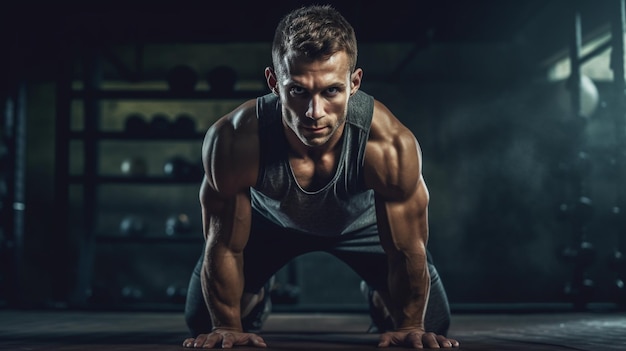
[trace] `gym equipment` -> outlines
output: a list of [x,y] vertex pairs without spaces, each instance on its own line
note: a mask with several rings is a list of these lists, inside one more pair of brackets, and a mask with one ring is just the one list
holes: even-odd
[[619,304],[624,305],[626,305],[626,284],[622,279],[618,277],[613,280],[611,285],[610,288],[610,293],[614,301],[615,301]]
[[210,91],[219,95],[226,95],[233,92],[238,78],[238,73],[231,67],[226,65],[222,65],[216,67],[209,71],[207,78],[208,83],[210,88]]
[[106,285],[99,283],[93,283],[95,284],[87,288],[86,294],[87,300],[91,303],[107,303],[112,299],[112,295],[110,289]]
[[[581,74],[579,91],[580,101],[580,111],[577,112],[581,117],[588,118],[592,117],[598,107],[600,101],[598,90],[592,79],[585,75]],[[565,88],[557,100],[564,109],[571,111],[573,115],[577,115],[576,111],[572,111],[572,96],[571,92],[575,89],[575,83],[571,78],[567,78],[564,83]]]
[[148,133],[149,126],[145,116],[139,113],[132,113],[126,117],[125,122],[125,127],[124,129],[126,133],[135,135]]
[[125,175],[135,177],[145,176],[147,173],[147,165],[146,161],[142,158],[138,157],[132,157],[123,160],[120,166],[121,172]]
[[580,221],[584,221],[586,224],[592,218],[593,214],[593,207],[592,200],[588,197],[584,196],[580,196],[573,210],[574,211],[573,215]]
[[173,130],[176,134],[181,135],[193,135],[196,131],[196,123],[192,116],[186,113],[182,113],[177,116],[173,124]]
[[587,241],[581,241],[578,247],[573,247],[569,246],[564,248],[561,252],[561,256],[567,261],[574,262],[577,266],[582,267],[587,267],[591,265],[595,260],[596,256],[596,251],[593,244]]
[[574,304],[574,308],[579,310],[584,308],[584,307],[591,299],[595,291],[595,283],[592,279],[588,278],[582,278],[571,282],[567,282],[564,287],[564,293],[570,301]]
[[167,77],[167,81],[169,88],[172,92],[179,93],[187,93],[192,92],[195,90],[198,80],[198,76],[196,71],[189,65],[182,64],[172,67],[168,72]]
[[175,156],[165,161],[163,168],[164,172],[167,176],[178,179],[192,179],[196,178],[200,180],[202,175],[197,166],[194,165],[182,156]]
[[192,228],[190,220],[188,215],[183,213],[179,213],[181,214],[173,215],[169,216],[166,220],[165,227],[165,233],[169,236],[173,236],[186,234],[190,233]]
[[557,212],[556,213],[556,219],[559,221],[565,221],[569,220],[569,217],[571,210],[567,203],[561,203],[558,208]]
[[127,285],[122,288],[121,292],[121,296],[124,301],[129,302],[135,302],[139,301],[144,298],[143,297],[143,291],[139,288],[131,285]]
[[609,267],[612,270],[616,272],[622,272],[626,273],[626,258],[623,254],[619,249],[615,249],[611,254],[608,261]]
[[7,146],[1,143],[0,144],[0,172],[3,172],[9,169],[10,169],[10,158],[8,148]]
[[301,292],[300,287],[292,284],[286,283],[276,283],[274,287],[271,292],[272,302],[276,304],[298,304]]
[[7,180],[3,177],[1,178],[0,179],[0,197],[4,198],[9,192],[9,188],[7,182]]
[[124,236],[143,236],[146,232],[146,227],[145,223],[142,218],[136,215],[129,215],[124,217],[120,223],[120,233]]
[[178,286],[174,284],[167,286],[166,293],[166,295],[168,300],[174,303],[182,303],[186,302],[187,288]]
[[158,113],[153,115],[150,121],[150,130],[151,134],[158,135],[165,135],[171,133],[171,123],[167,115],[160,113]]

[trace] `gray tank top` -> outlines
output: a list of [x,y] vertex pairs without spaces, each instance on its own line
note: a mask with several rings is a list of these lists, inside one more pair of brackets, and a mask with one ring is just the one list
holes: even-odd
[[373,97],[358,90],[349,100],[346,124],[343,135],[342,149],[335,175],[325,187],[315,191],[306,191],[298,185],[288,160],[287,143],[283,130],[280,101],[273,93],[257,98],[257,114],[259,122],[260,162],[259,175],[256,186],[251,189],[252,208],[266,218],[279,226],[310,234],[324,236],[338,236],[370,227],[376,223],[373,191],[365,189],[362,171],[365,149],[368,138],[373,112]]

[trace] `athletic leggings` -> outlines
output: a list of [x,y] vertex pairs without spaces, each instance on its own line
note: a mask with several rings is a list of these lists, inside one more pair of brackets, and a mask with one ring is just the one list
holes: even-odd
[[[257,294],[269,278],[294,258],[310,252],[328,252],[347,264],[371,287],[377,290],[387,290],[387,257],[380,245],[376,225],[365,230],[336,237],[315,236],[279,227],[253,212],[252,228],[249,240],[244,250],[244,272],[245,282],[244,291]],[[209,333],[212,327],[209,313],[203,296],[200,278],[204,249],[193,272],[189,283],[185,309],[185,318],[192,338],[202,333]],[[443,335],[447,335],[450,322],[450,311],[445,289],[429,254],[428,265],[431,281],[430,293],[425,318],[425,330]]]

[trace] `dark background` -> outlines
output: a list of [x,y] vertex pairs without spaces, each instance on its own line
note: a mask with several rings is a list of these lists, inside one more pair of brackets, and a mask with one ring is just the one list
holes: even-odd
[[[87,2],[81,3],[17,2],[3,5],[1,59],[3,112],[2,215],[0,282],[3,306],[181,309],[181,294],[202,244],[197,175],[177,180],[164,173],[163,164],[178,155],[197,167],[203,131],[216,119],[246,99],[268,91],[263,84],[263,69],[270,64],[270,46],[274,28],[281,15],[309,1],[237,1],[223,2]],[[396,1],[377,2],[330,1],[354,25],[359,43],[359,66],[365,70],[363,89],[385,103],[418,136],[424,156],[424,174],[431,194],[429,246],[455,309],[559,308],[624,305],[626,296],[615,280],[625,278],[623,259],[612,259],[623,248],[624,224],[621,212],[624,153],[623,89],[610,64],[620,37],[609,35],[619,22],[621,0],[583,1],[555,0],[500,1],[494,0]],[[359,280],[348,268],[326,254],[310,254],[297,259],[279,273],[278,308],[323,310],[362,309],[365,303],[358,290]],[[183,112],[194,117],[195,133],[182,137],[142,135],[128,138],[123,132],[129,114],[140,113],[147,120],[160,112],[172,122]],[[581,92],[582,117],[571,105],[577,94],[565,80],[578,72],[567,64],[575,44],[575,11],[580,15],[582,55],[599,46],[580,67],[585,80]],[[170,95],[167,76],[173,67],[183,64],[193,68],[198,80],[193,93]],[[235,92],[227,96],[213,96],[207,76],[212,69],[226,64],[237,72]],[[189,217],[190,232],[171,237],[164,232],[167,217],[181,212]],[[140,236],[128,237],[120,232],[120,222],[130,214],[142,219],[145,230]],[[143,160],[147,168],[138,178],[122,173],[119,165],[132,158]],[[565,248],[576,255],[563,258]],[[101,88],[115,93],[98,95]]]

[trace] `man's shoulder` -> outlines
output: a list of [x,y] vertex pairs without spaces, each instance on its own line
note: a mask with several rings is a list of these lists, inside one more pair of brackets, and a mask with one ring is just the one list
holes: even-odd
[[256,115],[255,100],[253,99],[245,102],[217,121],[209,128],[205,137],[202,149],[202,158],[206,168],[209,169],[211,179],[213,179],[214,187],[225,193],[233,192],[248,186],[252,186],[256,180],[259,156],[259,143],[257,135],[258,125]]
[[220,118],[213,124],[209,128],[210,131],[212,129],[216,132],[224,130],[232,130],[238,132],[243,132],[256,125],[257,116],[256,107],[256,99],[251,99],[244,102],[225,115]]
[[233,152],[239,151],[244,153],[248,149],[255,150],[258,145],[257,137],[258,123],[256,115],[256,104],[254,99],[250,99],[220,118],[208,128],[207,132],[204,139],[204,151],[217,147],[229,149]]
[[410,131],[404,124],[384,103],[378,100],[374,99],[370,139],[388,139],[404,135]]

